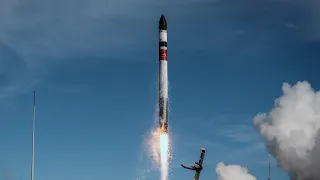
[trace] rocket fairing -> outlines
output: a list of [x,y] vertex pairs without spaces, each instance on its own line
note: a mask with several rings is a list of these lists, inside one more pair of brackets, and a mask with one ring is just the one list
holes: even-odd
[[159,22],[159,121],[160,131],[163,133],[168,133],[168,79],[167,58],[167,24],[164,15],[162,15]]

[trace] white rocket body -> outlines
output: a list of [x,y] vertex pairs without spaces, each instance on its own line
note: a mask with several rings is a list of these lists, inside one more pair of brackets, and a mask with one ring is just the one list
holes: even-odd
[[168,78],[167,57],[167,28],[166,21],[163,15],[162,15],[160,19],[159,26],[159,123],[161,132],[166,133],[168,133]]

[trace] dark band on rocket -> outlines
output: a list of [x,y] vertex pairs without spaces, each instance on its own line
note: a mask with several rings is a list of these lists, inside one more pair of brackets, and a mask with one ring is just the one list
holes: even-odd
[[167,42],[163,41],[160,41],[159,43],[159,47],[164,47],[162,46],[167,47]]

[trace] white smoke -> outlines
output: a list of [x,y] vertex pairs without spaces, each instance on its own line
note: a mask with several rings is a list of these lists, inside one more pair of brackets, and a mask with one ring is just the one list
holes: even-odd
[[226,165],[222,162],[218,163],[216,168],[216,172],[218,176],[218,180],[257,180],[255,179],[257,178],[249,173],[247,168],[246,167],[242,167],[239,165]]
[[266,113],[258,114],[254,119],[254,123],[260,133],[265,139],[265,144],[268,150],[276,159],[279,166],[288,173],[292,180],[316,180],[320,179],[320,173],[319,169],[320,165],[320,136],[319,132],[320,126],[320,92],[313,90],[308,82],[304,81],[305,82],[299,82],[293,86],[289,85],[287,82],[282,85],[283,95],[275,101],[274,107],[267,115]]

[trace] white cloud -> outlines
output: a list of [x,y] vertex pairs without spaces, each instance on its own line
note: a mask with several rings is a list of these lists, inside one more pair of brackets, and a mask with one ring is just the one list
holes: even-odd
[[261,135],[264,137],[266,145],[269,151],[277,160],[278,165],[285,171],[287,172],[292,179],[304,180],[307,179],[319,179],[320,175],[318,170],[320,155],[319,157],[320,148],[319,137],[320,127],[320,92],[314,90],[308,82],[304,81],[302,82],[298,82],[293,86],[285,82],[282,87],[283,95],[276,100],[274,106],[269,113],[263,113],[259,114],[254,118],[254,122]]
[[226,165],[222,162],[221,162],[219,163],[218,163],[216,168],[216,172],[218,176],[218,180],[235,180],[233,179],[242,180],[256,180],[256,177],[252,175],[249,173],[247,168],[246,167],[242,167],[238,165]]
[[297,26],[293,24],[289,23],[286,23],[285,26],[286,28],[293,29],[297,29]]
[[257,141],[259,136],[258,135],[255,131],[254,128],[248,125],[242,124],[238,124],[240,125],[228,125],[218,128],[220,129],[217,134],[220,136],[226,137],[231,139],[236,142],[244,142],[242,143],[251,142]]

